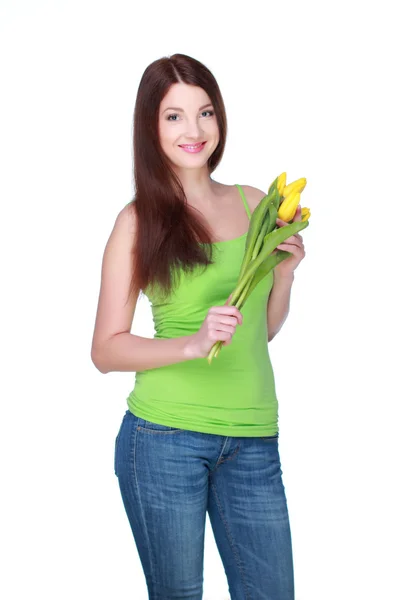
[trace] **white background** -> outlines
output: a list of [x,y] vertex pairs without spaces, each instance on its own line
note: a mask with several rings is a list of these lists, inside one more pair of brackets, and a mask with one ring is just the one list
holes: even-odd
[[[226,104],[229,130],[225,155],[213,178],[222,183],[252,185],[265,190],[277,175],[286,170],[289,181],[305,176],[308,181],[301,203],[311,208],[310,226],[303,233],[307,255],[296,271],[289,317],[270,347],[280,405],[280,453],[291,522],[295,567],[296,600],[399,599],[398,437],[399,305],[398,291],[399,151],[398,38],[393,2],[198,2],[0,1],[1,101],[1,191],[2,357],[0,438],[2,463],[1,544],[6,555],[2,562],[1,596],[8,600],[31,598],[67,600],[126,598],[147,599],[146,584],[113,469],[114,443],[134,380],[134,373],[100,374],[91,362],[90,351],[99,290],[102,253],[118,213],[132,196],[132,116],[140,76],[151,61],[180,51],[203,61],[216,77]],[[229,596],[227,582],[207,518],[204,581],[204,600],[226,600]],[[149,303],[140,299],[131,332],[152,337],[154,332]]]

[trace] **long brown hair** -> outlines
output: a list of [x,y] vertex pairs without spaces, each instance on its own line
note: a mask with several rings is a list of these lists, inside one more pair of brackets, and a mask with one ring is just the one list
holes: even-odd
[[178,177],[171,167],[160,145],[158,133],[159,105],[173,83],[185,83],[203,88],[209,96],[214,108],[219,130],[219,144],[208,160],[209,174],[213,172],[221,161],[226,142],[227,126],[225,107],[219,87],[213,75],[206,66],[192,57],[182,54],[175,54],[155,61],[144,70],[139,86],[134,110],[133,133],[133,157],[135,197],[129,208],[136,211],[136,242],[133,249],[132,274],[129,294],[138,294],[149,285],[166,297],[173,290],[176,280],[174,275],[179,268],[186,272],[192,271],[196,265],[213,265],[210,232],[188,205],[184,190]]

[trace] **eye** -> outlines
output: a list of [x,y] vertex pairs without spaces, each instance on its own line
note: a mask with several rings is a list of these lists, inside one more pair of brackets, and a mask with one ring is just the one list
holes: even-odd
[[[178,117],[179,115],[175,113],[174,114],[170,114],[167,118],[168,121],[176,122],[176,119],[170,119],[173,117]],[[204,111],[200,114],[209,113],[210,116],[212,116],[214,115],[214,111],[210,110],[205,110],[207,111]]]

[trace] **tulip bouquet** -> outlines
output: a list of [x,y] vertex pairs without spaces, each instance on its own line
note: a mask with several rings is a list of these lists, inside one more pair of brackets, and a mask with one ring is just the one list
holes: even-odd
[[[273,251],[288,238],[309,226],[308,220],[311,214],[309,208],[301,208],[302,221],[293,221],[298,206],[300,202],[300,195],[306,185],[306,178],[301,178],[286,186],[286,171],[275,179],[269,188],[268,193],[260,202],[252,214],[246,242],[245,251],[236,287],[226,305],[235,306],[240,310],[251,293],[261,280],[282,261],[293,255],[292,253],[282,250]],[[210,365],[213,357],[217,357],[223,342],[218,340],[211,349],[207,359]],[[283,227],[276,227],[276,221],[278,217],[289,224]]]

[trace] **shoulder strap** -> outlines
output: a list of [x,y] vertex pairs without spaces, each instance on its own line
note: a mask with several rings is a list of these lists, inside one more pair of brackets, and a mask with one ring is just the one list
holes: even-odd
[[249,218],[250,220],[251,218],[251,212],[248,205],[245,195],[241,186],[242,185],[236,184],[235,184],[238,188],[244,205]]

